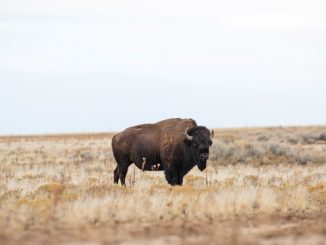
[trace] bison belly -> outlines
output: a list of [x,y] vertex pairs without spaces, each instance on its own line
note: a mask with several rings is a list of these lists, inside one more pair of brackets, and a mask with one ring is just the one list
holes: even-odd
[[160,160],[154,145],[149,142],[143,142],[135,141],[131,150],[131,159],[134,164],[140,169],[144,171],[154,171],[163,170],[163,167]]

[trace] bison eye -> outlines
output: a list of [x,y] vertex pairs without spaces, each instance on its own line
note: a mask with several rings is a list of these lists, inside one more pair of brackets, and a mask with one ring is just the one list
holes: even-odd
[[197,145],[199,144],[195,141],[192,141],[192,145],[195,147],[199,146]]
[[212,140],[209,140],[209,144],[211,147],[212,143]]

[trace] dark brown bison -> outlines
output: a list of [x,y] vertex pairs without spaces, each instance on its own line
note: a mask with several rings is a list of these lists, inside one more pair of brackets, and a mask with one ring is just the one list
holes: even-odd
[[140,169],[144,171],[164,170],[167,182],[172,185],[182,185],[184,177],[196,164],[200,170],[204,170],[209,156],[209,147],[212,143],[213,131],[211,133],[205,126],[198,126],[194,120],[190,119],[183,119],[177,118],[164,120],[153,124],[143,124],[128,128],[114,136],[112,140],[112,147],[114,156],[117,163],[117,167],[114,171],[114,183],[118,183],[119,179],[122,185],[125,185],[125,177],[131,163],[133,163]]

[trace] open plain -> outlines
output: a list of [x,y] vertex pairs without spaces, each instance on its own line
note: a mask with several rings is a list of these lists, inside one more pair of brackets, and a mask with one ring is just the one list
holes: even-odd
[[24,136],[0,136],[0,244],[9,244],[178,244],[326,244],[326,126],[308,126],[306,127],[282,127],[227,129],[216,129],[207,169],[202,172],[195,168],[186,176],[183,187],[170,187],[165,180],[163,172],[143,172],[131,165],[126,179],[127,187],[113,184],[113,171],[116,165],[111,150],[112,133]]

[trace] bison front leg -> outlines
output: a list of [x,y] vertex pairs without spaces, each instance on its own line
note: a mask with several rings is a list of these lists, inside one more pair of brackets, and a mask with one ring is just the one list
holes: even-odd
[[178,177],[178,185],[182,186],[183,182],[183,176],[181,173]]
[[176,168],[166,168],[164,169],[165,177],[166,179],[169,184],[173,186],[178,185],[182,185],[183,179],[183,177],[180,178],[179,174]]

